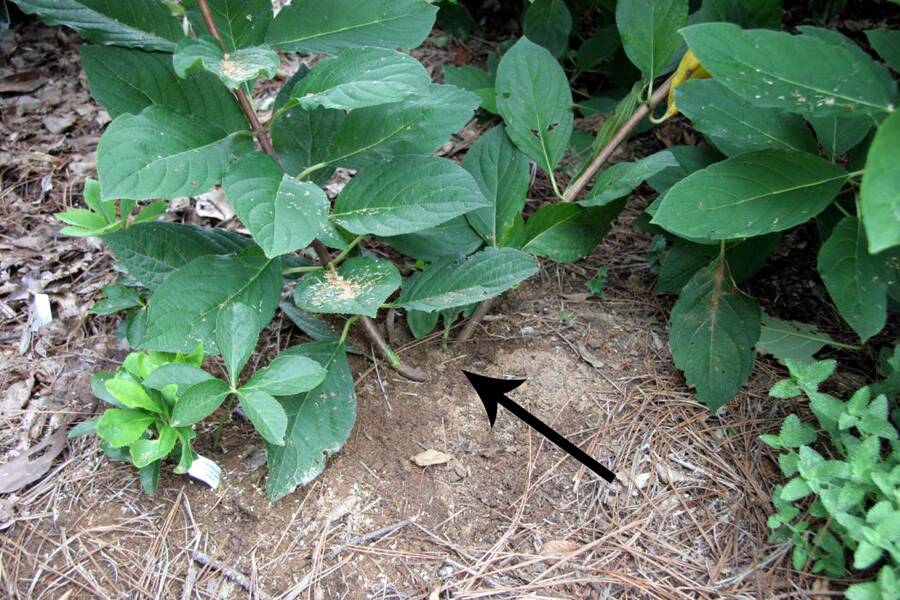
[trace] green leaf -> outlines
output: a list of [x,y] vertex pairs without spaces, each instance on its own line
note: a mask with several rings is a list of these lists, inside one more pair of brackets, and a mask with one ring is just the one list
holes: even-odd
[[[687,284],[694,274],[715,259],[719,253],[719,249],[716,245],[698,244],[677,238],[661,262],[658,282],[655,289],[655,293],[677,293]],[[750,238],[727,244],[725,251],[730,273],[736,283],[740,283],[750,277],[763,266],[778,245],[780,237],[777,233],[772,235]]]
[[525,242],[521,249],[533,254],[549,258],[554,261],[564,263],[577,261],[588,255],[597,245],[611,228],[611,224],[624,207],[624,200],[601,207],[585,208],[569,203],[544,205],[527,220],[525,231]]
[[816,143],[800,116],[773,109],[755,106],[752,102],[733,93],[725,86],[715,79],[687,81],[676,89],[677,108],[691,120],[694,127],[706,136],[725,156],[734,156],[745,152],[773,148],[816,153]]
[[406,321],[409,328],[415,339],[421,339],[427,336],[435,329],[441,313],[438,311],[430,312],[426,312],[414,310],[408,310],[406,316]]
[[779,359],[811,360],[814,354],[820,350],[826,345],[834,344],[834,340],[826,334],[818,330],[815,326],[795,321],[786,321],[775,318],[763,313],[760,337],[756,347],[758,352],[769,354]]
[[129,275],[151,290],[157,289],[168,275],[194,259],[205,255],[238,253],[249,247],[251,240],[227,231],[172,223],[149,223],[138,225],[104,236],[103,240],[115,255],[119,263],[128,271]]
[[309,391],[321,384],[326,375],[326,370],[316,361],[306,357],[282,353],[274,358],[268,366],[257,371],[250,380],[241,387],[238,392],[242,393],[253,390],[260,390],[274,396],[287,396]]
[[335,330],[329,323],[313,314],[298,308],[292,304],[287,302],[283,302],[278,306],[301,331],[314,340],[319,341],[338,341],[340,338],[340,332]]
[[201,421],[213,413],[224,401],[231,392],[231,387],[225,382],[216,378],[197,383],[187,388],[175,404],[170,422],[173,427],[186,427]]
[[498,67],[496,84],[498,110],[505,120],[507,127],[506,131],[512,141],[547,173],[551,175],[567,149],[573,126],[573,104],[569,84],[563,69],[547,50],[522,37],[502,58]]
[[328,371],[324,381],[316,388],[306,393],[280,399],[287,416],[287,424],[284,447],[267,444],[268,464],[267,495],[273,502],[292,492],[297,486],[306,484],[323,471],[326,457],[338,451],[348,438],[356,420],[356,399],[352,377],[343,345],[331,342],[319,342],[290,348],[282,352],[307,357],[322,365]]
[[667,168],[655,175],[648,178],[647,183],[656,191],[661,194],[692,173],[719,161],[722,157],[718,152],[711,148],[704,146],[688,146],[678,145],[668,149],[678,162],[678,166]]
[[865,34],[870,44],[887,65],[895,71],[900,72],[900,31],[893,29],[879,28],[865,31]]
[[115,377],[114,373],[106,371],[99,371],[91,374],[90,384],[92,394],[97,398],[107,403],[120,408],[125,408],[106,388],[106,382]]
[[221,86],[214,75],[203,72],[190,73],[186,79],[179,78],[174,71],[171,55],[115,47],[84,45],[79,48],[81,62],[87,76],[93,97],[106,108],[112,118],[125,114],[138,114],[147,107],[156,106],[174,111],[220,127],[229,133],[248,129],[248,124],[234,96]]
[[[324,162],[327,157],[328,148],[341,123],[346,116],[345,111],[321,108],[305,109],[298,107],[279,112],[289,102],[292,90],[308,74],[309,70],[302,64],[292,78],[285,83],[278,95],[274,107],[276,114],[272,128],[272,141],[286,173],[298,175],[306,169]],[[324,185],[333,173],[333,169],[320,169],[311,174],[310,179],[320,185]]]
[[616,23],[625,53],[631,61],[642,73],[646,81],[651,81],[662,74],[682,44],[677,31],[687,23],[688,7],[688,0],[622,0],[616,4]]
[[608,276],[608,267],[599,267],[596,272],[596,275],[592,279],[585,282],[591,296],[603,299],[606,297],[605,288]]
[[97,152],[97,165],[104,199],[128,198],[137,200],[163,198],[167,199],[204,193],[220,181],[231,156],[233,138],[218,126],[159,107],[151,106],[137,115],[124,114],[118,117],[101,136]]
[[762,107],[776,108],[803,114],[851,116],[892,112],[897,86],[881,66],[853,49],[826,41],[815,35],[798,35],[766,30],[741,30],[737,25],[722,23],[708,23],[688,27],[681,32],[689,46],[707,70],[734,93]]
[[351,180],[335,201],[333,218],[340,226],[354,234],[371,234],[387,236],[411,233],[436,226],[468,212],[489,205],[471,174],[455,163],[445,158],[418,156],[404,156],[365,170]]
[[785,420],[780,428],[779,437],[782,448],[798,448],[802,446],[811,444],[816,441],[817,435],[814,427],[802,422],[797,415],[791,414]]
[[392,158],[405,155],[430,155],[448,140],[451,134],[462,128],[471,118],[479,103],[478,98],[470,93],[452,86],[433,84],[427,95],[413,96],[402,102],[365,108],[352,111],[341,123],[333,137],[327,151],[325,162],[352,168],[361,168],[378,165]]
[[621,47],[621,42],[618,31],[615,25],[610,25],[599,30],[583,42],[578,49],[576,61],[577,67],[583,71],[591,69],[602,62],[612,59],[617,50]]
[[176,385],[178,389],[177,393],[180,394],[189,387],[201,382],[213,379],[214,377],[202,369],[186,364],[172,363],[159,366],[146,378],[142,381],[142,385],[146,388],[152,389],[160,391],[167,386],[172,385]]
[[159,414],[163,414],[163,409],[159,402],[151,397],[140,384],[126,379],[112,378],[105,382],[106,390],[123,406],[130,409],[144,409],[151,412]]
[[137,289],[122,285],[108,285],[100,289],[106,297],[96,302],[91,308],[92,314],[107,315],[141,306],[142,302],[141,296]]
[[880,331],[886,323],[887,289],[892,277],[883,258],[871,256],[868,252],[866,236],[858,217],[847,217],[838,224],[818,253],[818,270],[833,301],[842,316],[864,342]]
[[448,256],[457,257],[468,255],[482,246],[482,239],[469,224],[465,216],[460,216],[435,227],[413,233],[396,236],[382,237],[381,240],[393,247],[399,252],[416,260],[421,260],[429,262]]
[[26,13],[39,15],[47,25],[67,25],[89,41],[101,44],[134,47],[146,50],[173,51],[176,42],[184,36],[180,26],[165,3],[158,0],[131,0],[125,3],[118,0],[16,0],[17,6]]
[[292,98],[304,108],[322,107],[332,109],[357,109],[402,101],[413,94],[427,94],[431,83],[429,75],[421,63],[411,56],[392,50],[376,48],[352,48],[341,51],[336,57],[321,61],[292,89]]
[[375,318],[379,308],[395,290],[399,288],[402,280],[399,272],[393,264],[385,260],[359,257],[354,257],[342,263],[335,274],[329,271],[313,273],[305,276],[296,287],[294,297],[295,304],[301,309],[314,313],[345,314],[359,314]]
[[634,162],[627,162],[617,163],[601,171],[598,175],[591,190],[586,197],[577,203],[586,207],[598,207],[603,206],[629,195],[644,181],[668,168],[680,166],[677,160],[669,151],[661,151]]
[[[264,42],[267,29],[273,18],[272,4],[270,0],[207,0],[215,22],[226,46],[229,51],[241,48],[260,45]],[[201,13],[197,0],[185,0],[186,12],[194,31],[199,32],[206,31],[206,25]]]
[[854,552],[853,569],[866,569],[871,566],[880,559],[883,553],[883,549],[866,541],[861,541]]
[[177,435],[174,429],[165,425],[161,425],[158,438],[152,439],[143,438],[136,441],[129,447],[132,463],[139,468],[143,468],[154,462],[166,457],[174,448],[177,441]]
[[335,53],[345,48],[364,46],[386,48],[414,48],[420,45],[431,31],[438,9],[425,0],[368,0],[362,3],[357,0],[331,0],[326,5],[316,0],[296,0],[280,11],[269,28],[266,38],[269,43],[287,51],[314,53]]
[[240,406],[259,434],[267,443],[279,446],[286,444],[284,438],[287,427],[287,417],[285,409],[274,397],[260,390],[240,391],[239,398]]
[[561,57],[568,48],[569,35],[572,29],[572,17],[564,0],[534,0],[524,13],[524,34],[532,41],[544,47],[555,57]]
[[810,123],[815,131],[817,138],[823,149],[831,159],[833,163],[848,151],[856,146],[864,140],[874,125],[874,121],[869,116],[855,117],[832,116],[821,117],[815,116],[810,118]]
[[114,448],[120,448],[128,446],[143,436],[144,432],[156,419],[155,415],[139,410],[126,410],[113,408],[105,410],[97,424],[97,435],[108,443]]
[[809,220],[828,206],[841,188],[847,176],[840,168],[812,154],[780,150],[762,150],[739,155],[695,172],[671,188],[663,198],[652,222],[678,235],[694,239],[725,240],[749,237],[785,230]]
[[395,305],[402,308],[429,311],[442,310],[485,300],[498,295],[520,283],[537,272],[536,260],[523,252],[509,248],[488,248],[466,258],[456,259],[447,257],[434,262],[421,272],[406,280],[401,293]]
[[272,258],[304,248],[317,238],[327,225],[330,203],[324,191],[313,183],[304,182],[283,173],[278,165],[272,158],[261,152],[254,152],[245,155],[229,167],[223,182],[223,188],[237,215],[250,231],[256,241],[268,257]]
[[486,71],[470,65],[456,66],[447,65],[442,69],[445,83],[467,90],[477,96],[481,101],[481,107],[494,114],[498,114],[496,99],[496,91],[494,77]]
[[529,185],[530,175],[527,157],[512,144],[502,126],[496,126],[481,137],[469,150],[462,163],[462,167],[472,175],[485,198],[490,202],[491,206],[469,212],[466,217],[473,229],[490,245],[499,246],[505,243],[512,229],[516,216],[521,214],[524,207]]
[[182,78],[186,77],[189,71],[200,68],[213,74],[230,89],[236,89],[246,82],[254,81],[261,77],[273,78],[277,75],[280,62],[278,55],[269,46],[257,46],[237,49],[226,53],[216,39],[207,35],[196,38],[186,38],[178,43],[173,59],[173,63],[176,73]]
[[222,308],[232,303],[242,303],[255,308],[259,317],[259,324],[263,326],[271,320],[278,303],[282,286],[281,264],[279,260],[266,259],[258,250],[251,250],[237,256],[202,256],[173,272],[159,287],[150,298],[147,330],[142,340],[142,346],[147,349],[171,352],[188,352],[200,343],[210,355],[219,352],[215,339],[216,317]]
[[160,471],[160,462],[158,461],[145,466],[139,470],[139,477],[142,491],[149,496],[154,496],[158,490]]
[[876,253],[900,244],[900,175],[897,168],[897,157],[900,152],[900,112],[895,112],[880,125],[870,147],[860,190],[862,216],[869,242],[869,252]]
[[81,421],[70,429],[67,434],[68,440],[87,435],[97,435],[97,424],[100,418],[98,418]]
[[219,350],[222,355],[231,384],[235,385],[240,374],[253,352],[261,329],[255,310],[246,304],[235,302],[226,305],[218,312],[215,331],[216,339]]
[[684,288],[672,310],[670,319],[669,342],[676,366],[684,372],[688,384],[696,387],[696,397],[714,412],[733,397],[750,375],[755,358],[754,347],[758,341],[760,330],[760,310],[754,301],[733,288],[726,263],[720,259],[698,272]]
[[801,478],[797,477],[789,481],[782,490],[780,495],[782,499],[790,502],[802,499],[811,493],[812,491],[808,484]]

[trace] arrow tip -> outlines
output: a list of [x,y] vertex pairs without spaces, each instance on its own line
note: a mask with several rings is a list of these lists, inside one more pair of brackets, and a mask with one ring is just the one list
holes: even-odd
[[524,383],[525,379],[498,379],[472,373],[464,370],[463,372],[478,395],[484,406],[487,413],[490,425],[493,427],[497,417],[498,405],[499,399],[509,392],[515,389]]

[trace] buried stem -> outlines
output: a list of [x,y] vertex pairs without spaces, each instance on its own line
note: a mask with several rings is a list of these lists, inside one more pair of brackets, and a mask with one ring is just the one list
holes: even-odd
[[[573,202],[577,198],[603,165],[626,139],[643,118],[652,112],[655,107],[666,98],[673,82],[674,74],[654,91],[647,102],[639,106],[625,123],[617,130],[615,134],[581,174],[568,186],[565,192],[561,197],[564,202]],[[481,302],[457,338],[455,344],[464,343],[470,340],[478,324],[491,308],[494,298]],[[551,180],[555,185],[555,178],[551,175]]]

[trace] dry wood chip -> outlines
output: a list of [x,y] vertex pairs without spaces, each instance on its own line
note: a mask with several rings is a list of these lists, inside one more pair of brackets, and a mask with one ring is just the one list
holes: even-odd
[[452,455],[431,449],[428,449],[412,457],[412,461],[417,465],[421,467],[426,467],[436,465],[445,464],[453,459]]
[[540,550],[540,555],[547,557],[557,557],[566,555],[578,550],[581,546],[574,542],[567,540],[549,540],[543,544]]

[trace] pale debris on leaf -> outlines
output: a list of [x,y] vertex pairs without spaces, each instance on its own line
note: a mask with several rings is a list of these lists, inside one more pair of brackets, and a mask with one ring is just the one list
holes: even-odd
[[412,457],[412,461],[417,465],[421,467],[425,467],[447,463],[453,459],[452,455],[431,449],[428,449]]

